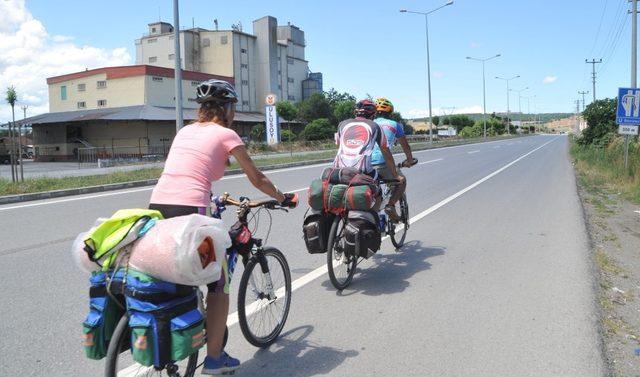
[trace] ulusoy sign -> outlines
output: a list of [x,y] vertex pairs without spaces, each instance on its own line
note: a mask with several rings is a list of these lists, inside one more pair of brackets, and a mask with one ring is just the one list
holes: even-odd
[[620,125],[640,125],[640,89],[634,88],[619,88],[616,116],[616,123]]
[[270,106],[266,106],[265,110],[266,120],[266,129],[267,143],[270,145],[276,144],[279,142],[280,136],[277,111],[276,106],[272,105]]

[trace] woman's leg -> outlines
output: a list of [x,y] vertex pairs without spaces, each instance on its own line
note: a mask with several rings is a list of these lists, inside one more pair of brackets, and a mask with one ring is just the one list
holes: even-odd
[[222,351],[224,334],[225,332],[229,306],[229,295],[223,292],[214,291],[207,294],[207,315],[206,319],[207,337],[207,355],[214,358],[219,358]]

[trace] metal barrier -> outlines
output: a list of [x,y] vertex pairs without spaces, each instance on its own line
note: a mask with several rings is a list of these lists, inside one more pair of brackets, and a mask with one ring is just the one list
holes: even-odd
[[151,145],[149,146],[123,146],[78,148],[77,152],[77,156],[79,167],[105,167],[141,163],[156,162],[160,162],[165,160],[171,145]]

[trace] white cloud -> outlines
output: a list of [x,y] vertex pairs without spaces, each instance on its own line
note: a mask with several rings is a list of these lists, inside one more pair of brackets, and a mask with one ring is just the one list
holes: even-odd
[[476,49],[476,48],[480,48],[482,45],[482,44],[478,42],[473,41],[470,43],[470,47]]
[[548,84],[553,83],[557,81],[557,76],[547,76],[543,79],[543,83],[546,84]]
[[[432,111],[433,116],[439,116],[441,117],[447,115],[459,114],[482,113],[483,109],[481,105],[476,105],[472,106],[453,109],[449,108],[446,109],[442,108],[433,108]],[[403,117],[408,119],[428,117],[429,114],[428,109],[413,109],[402,113]]]
[[29,105],[28,115],[35,115],[48,111],[48,93],[46,78],[78,71],[106,66],[131,64],[132,60],[125,47],[111,50],[90,46],[79,46],[72,43],[73,37],[49,34],[42,23],[33,17],[25,5],[25,0],[5,0],[0,2],[0,72],[0,124],[11,120],[11,110],[4,101],[5,89],[10,86],[15,86],[18,96],[19,105]]

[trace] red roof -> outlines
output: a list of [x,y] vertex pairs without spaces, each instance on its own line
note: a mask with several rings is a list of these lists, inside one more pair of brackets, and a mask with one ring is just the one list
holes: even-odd
[[[162,67],[146,65],[134,65],[128,66],[106,67],[72,73],[64,75],[47,78],[48,85],[64,82],[69,80],[81,78],[103,73],[106,74],[106,80],[147,75],[174,78],[174,69]],[[182,70],[182,76],[183,80],[203,81],[211,79],[218,79],[227,81],[234,84],[234,79],[230,77],[208,74],[200,72]]]

